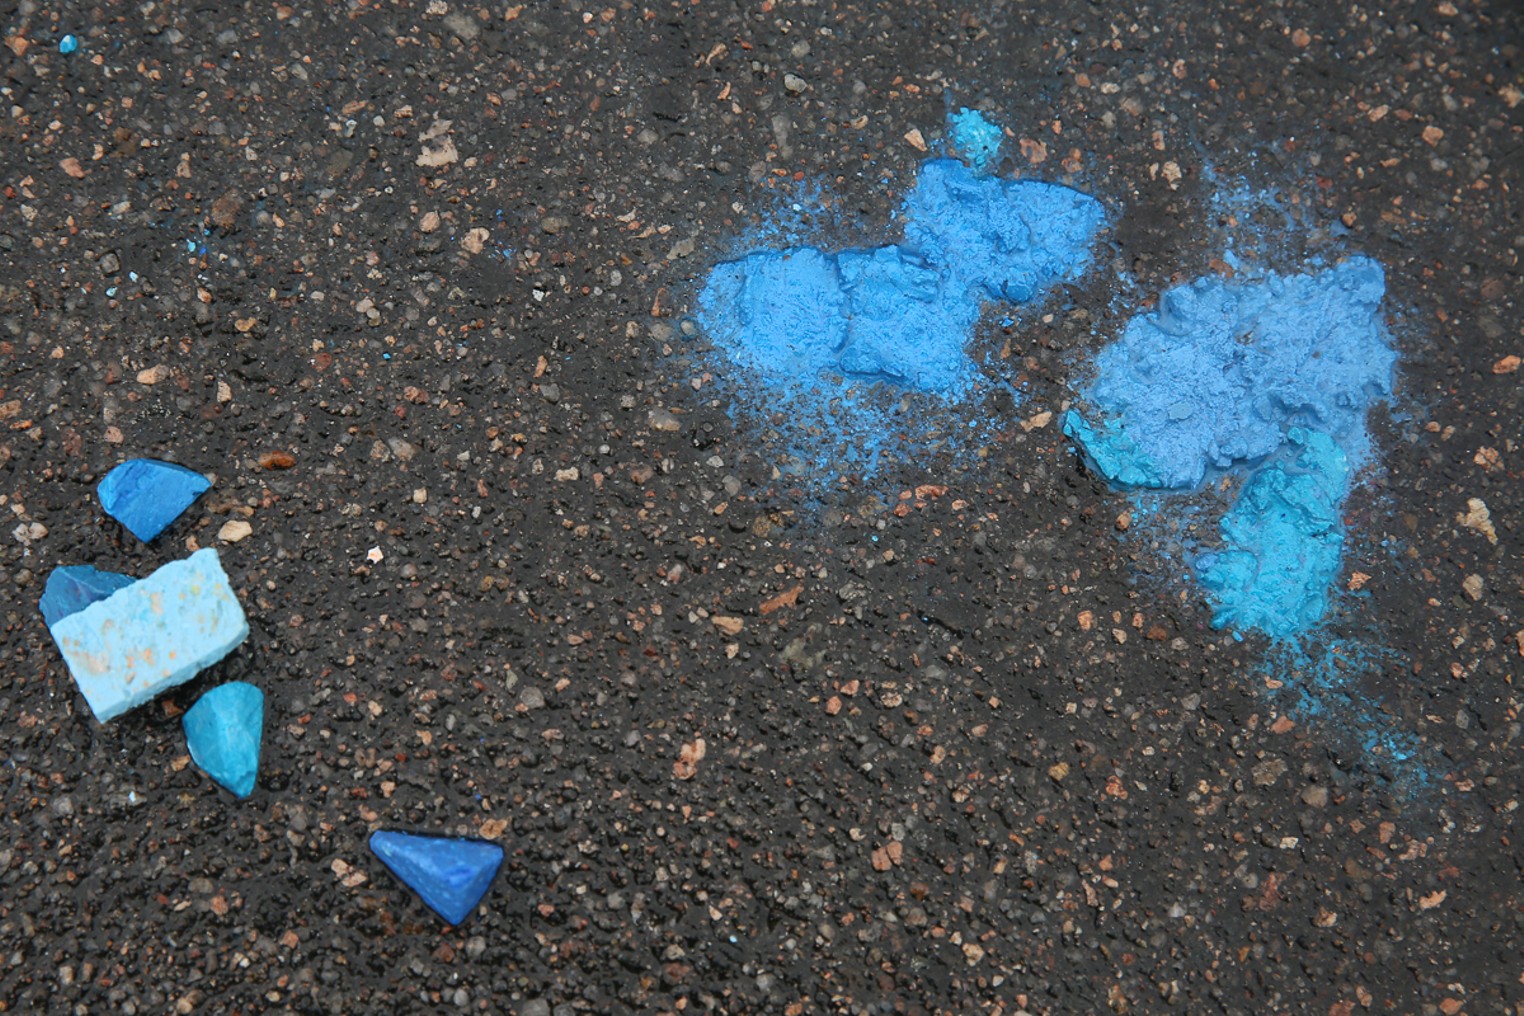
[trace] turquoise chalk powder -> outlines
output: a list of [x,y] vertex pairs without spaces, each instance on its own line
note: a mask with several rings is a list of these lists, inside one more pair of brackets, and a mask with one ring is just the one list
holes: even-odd
[[953,146],[972,168],[981,173],[988,173],[997,160],[1004,137],[1002,129],[989,121],[978,111],[964,107],[949,117],[950,139]]
[[874,248],[831,251],[806,245],[780,250],[758,250],[712,268],[697,299],[697,323],[725,364],[739,403],[756,406],[789,448],[787,458],[797,470],[828,478],[849,470],[872,472],[884,451],[897,447],[912,455],[980,427],[966,412],[955,426],[948,408],[970,402],[980,391],[980,372],[968,348],[985,304],[1036,302],[1059,283],[1079,277],[1091,264],[1090,247],[1105,217],[1097,200],[1066,187],[982,177],[958,160],[938,159],[925,162],[903,208],[903,241]]
[[1369,453],[1364,417],[1370,404],[1390,396],[1396,357],[1378,310],[1384,293],[1384,273],[1374,260],[1356,257],[1325,271],[1242,283],[1207,277],[1165,292],[1156,311],[1132,319],[1119,340],[1098,354],[1095,380],[1083,393],[1091,414],[1068,413],[1063,425],[1091,466],[1117,487],[1191,492],[1232,471],[1247,474],[1238,499],[1221,523],[1221,550],[1197,557],[1194,568],[1212,600],[1215,627],[1261,631],[1273,639],[1290,638],[1315,626],[1328,610],[1328,592],[1339,572],[1344,536],[1339,514],[1353,474]]

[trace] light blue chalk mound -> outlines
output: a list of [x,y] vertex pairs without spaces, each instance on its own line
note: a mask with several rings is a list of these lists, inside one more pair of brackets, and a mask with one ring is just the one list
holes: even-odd
[[207,691],[184,716],[182,720],[190,753],[196,764],[221,785],[240,798],[248,797],[255,786],[260,754],[265,696],[259,688],[245,682],[232,682]]
[[120,522],[143,542],[150,542],[178,518],[211,484],[202,474],[175,464],[151,459],[132,459],[119,464],[104,477],[97,488],[99,499],[105,511]]
[[1095,412],[1089,422],[1071,414],[1064,428],[1107,479],[1120,486],[1190,490],[1215,471],[1260,463],[1283,446],[1289,426],[1303,426],[1332,436],[1358,464],[1366,452],[1365,415],[1370,405],[1391,395],[1396,357],[1380,311],[1385,273],[1376,261],[1356,256],[1337,266],[1304,275],[1270,275],[1263,281],[1243,283],[1207,277],[1165,291],[1156,310],[1132,318],[1120,338],[1096,356],[1096,380],[1082,393]]
[[60,620],[49,628],[70,671],[96,718],[103,723],[149,700],[223,658],[246,639],[249,626],[214,549],[207,548],[157,569],[154,573]]
[[99,571],[91,565],[57,567],[50,573],[39,606],[45,622],[50,628],[59,621],[137,581],[134,577],[117,573]]
[[481,840],[428,836],[381,830],[372,834],[369,843],[371,851],[402,881],[417,893],[424,902],[449,924],[458,925],[469,916],[486,893],[504,858],[502,847]]

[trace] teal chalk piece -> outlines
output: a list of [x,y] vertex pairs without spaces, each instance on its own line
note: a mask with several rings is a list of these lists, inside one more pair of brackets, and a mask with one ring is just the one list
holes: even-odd
[[981,173],[988,173],[997,159],[1004,136],[1003,130],[985,118],[980,111],[964,107],[949,117],[950,135],[953,146],[971,167]]
[[39,606],[45,622],[50,628],[56,623],[94,603],[107,598],[115,592],[137,581],[134,577],[117,573],[99,571],[91,565],[57,567],[49,574]]
[[207,548],[157,569],[154,573],[56,622],[49,627],[68,667],[97,720],[104,723],[148,701],[165,690],[185,682],[201,670],[222,659],[245,640],[249,631],[246,618],[214,549]]
[[182,722],[192,760],[219,784],[240,798],[248,798],[255,786],[260,755],[264,709],[264,695],[260,689],[246,682],[230,682],[207,691],[184,716]]
[[371,851],[403,882],[417,893],[424,903],[450,925],[460,925],[472,912],[487,892],[504,858],[503,848],[482,840],[429,836],[381,830],[372,834],[369,843]]
[[1254,474],[1221,524],[1223,550],[1199,556],[1194,565],[1201,584],[1211,592],[1215,604],[1213,627],[1239,630],[1256,629],[1275,639],[1284,639],[1314,627],[1328,610],[1329,592],[1339,575],[1344,538],[1339,509],[1350,481],[1346,454],[1325,434],[1292,427],[1287,440],[1299,452],[1288,462],[1267,467]]
[[97,492],[103,508],[143,542],[150,542],[172,524],[211,484],[203,475],[182,466],[157,460],[140,458],[126,461],[113,468],[98,485]]

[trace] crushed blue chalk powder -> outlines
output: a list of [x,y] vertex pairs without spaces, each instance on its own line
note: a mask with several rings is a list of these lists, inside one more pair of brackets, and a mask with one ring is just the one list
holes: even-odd
[[1369,452],[1364,418],[1369,405],[1391,395],[1396,357],[1380,314],[1385,279],[1380,265],[1365,257],[1323,271],[1246,283],[1205,278],[1165,292],[1156,311],[1132,319],[1120,339],[1097,356],[1095,381],[1082,393],[1093,415],[1067,414],[1063,425],[1091,466],[1120,488],[1190,491],[1229,470],[1247,474],[1239,496],[1221,523],[1221,548],[1195,558],[1197,577],[1212,599],[1214,627],[1260,631],[1279,641],[1311,630],[1327,612],[1330,592],[1339,572],[1344,536],[1339,512],[1355,469]]
[[1378,263],[1360,256],[1320,273],[1292,276],[1270,275],[1262,282],[1235,283],[1210,276],[1167,291],[1154,312],[1132,319],[1121,337],[1097,356],[1095,382],[1082,394],[1095,411],[1091,421],[1069,413],[1064,426],[1099,472],[1118,485],[1188,490],[1197,487],[1209,472],[1263,460],[1283,445],[1288,427],[1301,424],[1335,436],[1358,461],[1365,454],[1364,415],[1371,402],[1390,396],[1395,359],[1379,309],[1384,290],[1384,275]]
[[973,169],[981,173],[989,173],[996,162],[1004,136],[1001,128],[987,120],[981,112],[964,107],[949,117],[950,139],[953,147]]
[[714,344],[738,365],[773,381],[876,381],[952,399],[963,396],[976,373],[966,348],[985,301],[1029,302],[1057,282],[1079,276],[1090,263],[1090,246],[1104,216],[1096,200],[1062,186],[981,178],[955,159],[926,162],[905,205],[905,239],[901,244],[831,253],[811,247],[756,252],[716,266],[707,278],[698,300],[698,322]]
[[1255,472],[1220,525],[1224,550],[1199,556],[1194,565],[1199,580],[1215,600],[1214,627],[1238,630],[1256,629],[1277,640],[1313,628],[1327,612],[1329,592],[1338,577],[1344,540],[1338,507],[1348,487],[1349,469],[1346,455],[1333,440],[1323,433],[1291,428],[1287,438],[1297,454]]
[[759,417],[770,440],[784,449],[779,472],[827,484],[850,473],[868,475],[899,451],[917,459],[942,450],[956,455],[984,440],[986,427],[968,402],[985,388],[969,345],[986,302],[1024,303],[1042,298],[1056,283],[1077,278],[1091,265],[1090,247],[1105,215],[1097,200],[1062,186],[982,177],[956,159],[926,161],[902,208],[903,240],[897,244],[832,251],[804,243],[798,231],[770,224],[762,235],[790,237],[789,248],[754,250],[716,265],[704,280],[696,302],[696,324],[711,343],[722,385],[730,387],[733,412]]

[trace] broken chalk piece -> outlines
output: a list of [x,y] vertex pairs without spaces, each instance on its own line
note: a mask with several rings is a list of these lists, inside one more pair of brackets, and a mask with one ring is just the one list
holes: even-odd
[[117,573],[105,572],[88,565],[56,567],[49,575],[39,607],[46,625],[50,627],[67,617],[137,581],[134,577]]
[[143,703],[225,657],[248,636],[248,623],[214,549],[208,548],[158,569],[154,573],[58,621],[49,628],[69,669],[96,718],[103,723]]
[[449,924],[458,925],[466,919],[485,895],[503,860],[504,852],[501,847],[482,840],[428,836],[381,830],[371,834],[369,848],[397,877],[418,894],[425,904]]
[[211,484],[203,475],[182,466],[157,460],[139,458],[120,463],[103,478],[96,491],[105,511],[120,522],[143,542],[150,542],[179,517]]
[[212,689],[205,693],[184,716],[182,721],[190,753],[195,763],[218,783],[241,799],[248,797],[255,787],[260,754],[265,696],[260,689],[246,682],[232,682]]

